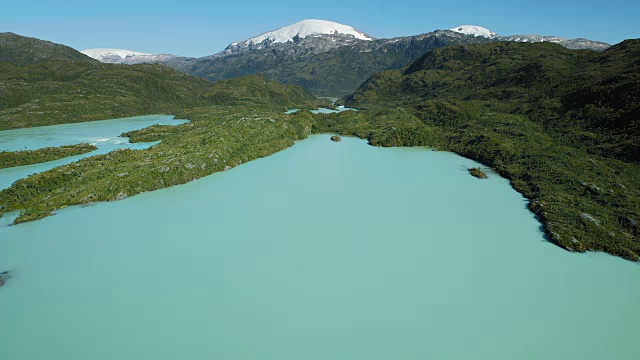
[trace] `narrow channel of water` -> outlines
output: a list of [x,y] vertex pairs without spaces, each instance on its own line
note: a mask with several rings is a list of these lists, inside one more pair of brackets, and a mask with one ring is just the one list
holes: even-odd
[[89,156],[104,154],[119,148],[143,149],[154,145],[157,143],[137,143],[131,144],[127,138],[119,137],[122,133],[141,129],[153,125],[178,125],[188,121],[182,120],[177,120],[167,115],[152,115],[127,118],[68,124],[0,131],[0,151],[34,150],[46,147],[53,147],[76,144],[84,142],[99,148],[92,152],[48,162],[4,169],[0,169],[0,190],[11,186],[16,180],[27,177],[32,174],[39,173],[55,167],[70,163]]

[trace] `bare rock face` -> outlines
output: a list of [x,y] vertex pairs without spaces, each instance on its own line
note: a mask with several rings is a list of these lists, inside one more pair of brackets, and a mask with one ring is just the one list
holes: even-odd
[[121,191],[116,197],[116,200],[123,200],[129,197],[128,196],[126,193],[125,193]]

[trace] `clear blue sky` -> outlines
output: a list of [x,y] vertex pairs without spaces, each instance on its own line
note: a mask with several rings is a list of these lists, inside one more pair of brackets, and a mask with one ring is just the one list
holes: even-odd
[[345,23],[378,38],[412,35],[467,24],[484,26],[502,35],[527,34],[555,35],[565,37],[583,37],[615,44],[627,38],[640,38],[640,0],[583,1],[571,0],[506,1],[482,0],[397,1],[389,0],[300,1],[256,0],[241,1],[143,0],[110,0],[97,3],[84,0],[20,0],[3,3],[0,9],[0,32],[8,31],[68,45],[78,49],[101,47],[120,48],[156,53],[170,53],[187,56],[203,56],[218,52],[231,42],[245,39],[308,18],[321,19]]

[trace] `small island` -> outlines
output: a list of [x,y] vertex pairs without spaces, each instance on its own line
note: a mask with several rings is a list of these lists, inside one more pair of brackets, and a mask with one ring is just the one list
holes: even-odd
[[71,156],[79,155],[93,151],[97,149],[96,146],[85,143],[79,143],[81,144],[69,145],[65,145],[58,147],[48,147],[35,150],[7,151],[0,151],[0,169],[28,165],[56,160]]
[[0,287],[4,285],[6,280],[10,277],[9,272],[10,271],[2,271],[4,272],[0,272]]
[[486,179],[489,177],[478,167],[474,167],[476,168],[471,168],[468,170],[471,175],[477,178],[482,179]]
[[340,142],[342,139],[340,135],[332,135],[330,139],[335,142]]

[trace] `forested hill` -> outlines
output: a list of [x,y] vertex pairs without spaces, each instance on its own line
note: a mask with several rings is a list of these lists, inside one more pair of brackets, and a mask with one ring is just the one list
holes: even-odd
[[[580,142],[588,146],[590,151],[605,156],[611,156],[630,161],[640,161],[640,40],[628,40],[601,52],[568,50],[556,44],[546,43],[527,44],[519,43],[497,43],[446,47],[429,52],[411,64],[403,71],[391,71],[379,73],[370,78],[355,92],[344,99],[349,106],[363,107],[410,104],[415,104],[424,99],[441,99],[463,101],[480,100],[499,105],[503,112],[524,115],[548,128],[565,129]],[[588,136],[583,130],[591,132]]]
[[265,107],[282,109],[317,105],[318,100],[300,86],[282,85],[268,80],[261,75],[227,81],[214,84],[207,80],[180,72],[162,65],[152,64],[131,65],[103,64],[67,47],[39,40],[6,33],[0,35],[0,129],[6,129],[88,121],[158,113],[172,114],[189,108],[224,103],[247,103],[246,98],[253,98],[252,104],[258,103]]
[[5,33],[0,33],[0,62],[9,62],[16,65],[25,65],[56,60],[75,60],[89,62],[98,62],[70,47],[43,40],[18,35],[10,32]]
[[531,200],[529,206],[540,218],[550,241],[572,251],[600,250],[630,259],[638,259],[640,252],[640,134],[638,130],[640,97],[640,40],[628,40],[601,53],[571,50],[549,43],[496,43],[445,47],[429,52],[403,70],[387,71],[372,76],[354,93],[342,99],[345,104],[365,110],[325,116],[318,122],[316,131],[333,131],[367,138],[372,144],[386,146],[430,146],[459,153],[488,165],[510,180],[515,189]]

